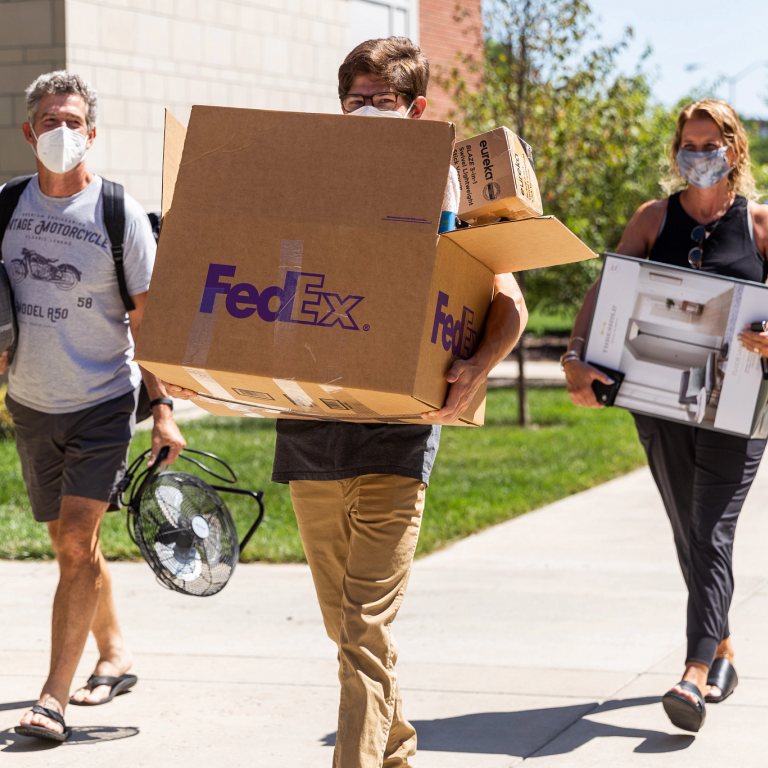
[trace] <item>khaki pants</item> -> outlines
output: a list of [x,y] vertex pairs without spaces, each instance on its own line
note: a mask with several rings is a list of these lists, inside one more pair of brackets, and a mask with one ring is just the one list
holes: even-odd
[[418,538],[426,486],[422,481],[393,475],[367,475],[339,481],[291,481],[290,490],[304,549],[310,566],[327,634],[338,646],[341,689],[338,728],[333,768],[405,768],[416,749],[416,731],[404,717],[394,668],[397,657],[397,645],[390,628],[403,599]]

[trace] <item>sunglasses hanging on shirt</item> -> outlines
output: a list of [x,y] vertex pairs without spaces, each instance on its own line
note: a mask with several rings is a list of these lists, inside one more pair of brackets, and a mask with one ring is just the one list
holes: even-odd
[[705,241],[711,234],[721,219],[718,219],[706,225],[698,225],[691,231],[691,239],[697,244],[688,252],[688,259],[690,266],[694,269],[699,270],[702,268],[704,255],[703,248]]

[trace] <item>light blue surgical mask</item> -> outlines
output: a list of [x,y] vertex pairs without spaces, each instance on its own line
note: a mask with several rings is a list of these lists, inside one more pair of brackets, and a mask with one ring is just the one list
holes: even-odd
[[697,152],[683,149],[679,149],[677,156],[677,162],[680,174],[684,178],[691,184],[699,188],[710,188],[729,175],[732,168],[728,163],[726,156],[728,147],[723,147],[707,152]]

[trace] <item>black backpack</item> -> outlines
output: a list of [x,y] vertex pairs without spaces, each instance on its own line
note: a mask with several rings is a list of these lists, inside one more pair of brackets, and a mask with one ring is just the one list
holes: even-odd
[[[102,178],[102,192],[104,220],[111,247],[121,299],[127,312],[133,311],[135,306],[128,292],[125,276],[123,257],[123,251],[125,227],[125,202],[123,186]],[[21,196],[31,180],[32,176],[13,178],[4,187],[0,193],[0,263],[2,259],[2,244],[5,232],[10,222]],[[142,380],[139,396],[136,418],[138,423],[151,417],[150,397]],[[161,219],[161,213],[149,213],[148,216],[155,240],[159,238]]]

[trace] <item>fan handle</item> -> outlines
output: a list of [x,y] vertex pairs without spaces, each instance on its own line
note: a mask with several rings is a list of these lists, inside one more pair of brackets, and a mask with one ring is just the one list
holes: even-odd
[[256,500],[259,506],[259,515],[240,543],[239,546],[241,552],[248,543],[262,522],[265,514],[265,507],[263,501],[264,491],[253,492],[249,490],[224,486],[211,485],[211,488],[221,492],[249,496]]
[[163,446],[159,452],[156,461],[140,477],[141,481],[137,490],[131,496],[130,502],[128,506],[131,511],[137,511],[137,506],[141,499],[145,488],[151,481],[156,473],[161,469],[162,462],[166,459],[170,452],[170,446]]
[[[152,466],[145,471],[138,490],[132,494],[127,507],[129,514],[126,515],[126,525],[129,537],[134,544],[138,546],[131,527],[131,515],[137,515],[140,502],[144,489],[161,467],[162,462],[168,455],[170,451],[170,446],[163,446],[160,450],[157,459]],[[127,476],[130,472],[130,479],[132,482],[133,476],[132,471],[135,471],[135,465],[150,452],[146,451],[137,459],[128,471]]]
[[[184,448],[178,457],[195,465],[220,481],[228,483],[236,483],[238,479],[236,475],[228,463],[219,457],[212,453],[188,448]],[[223,466],[228,473],[229,477],[222,476],[198,460],[186,454],[193,454],[211,459]]]

